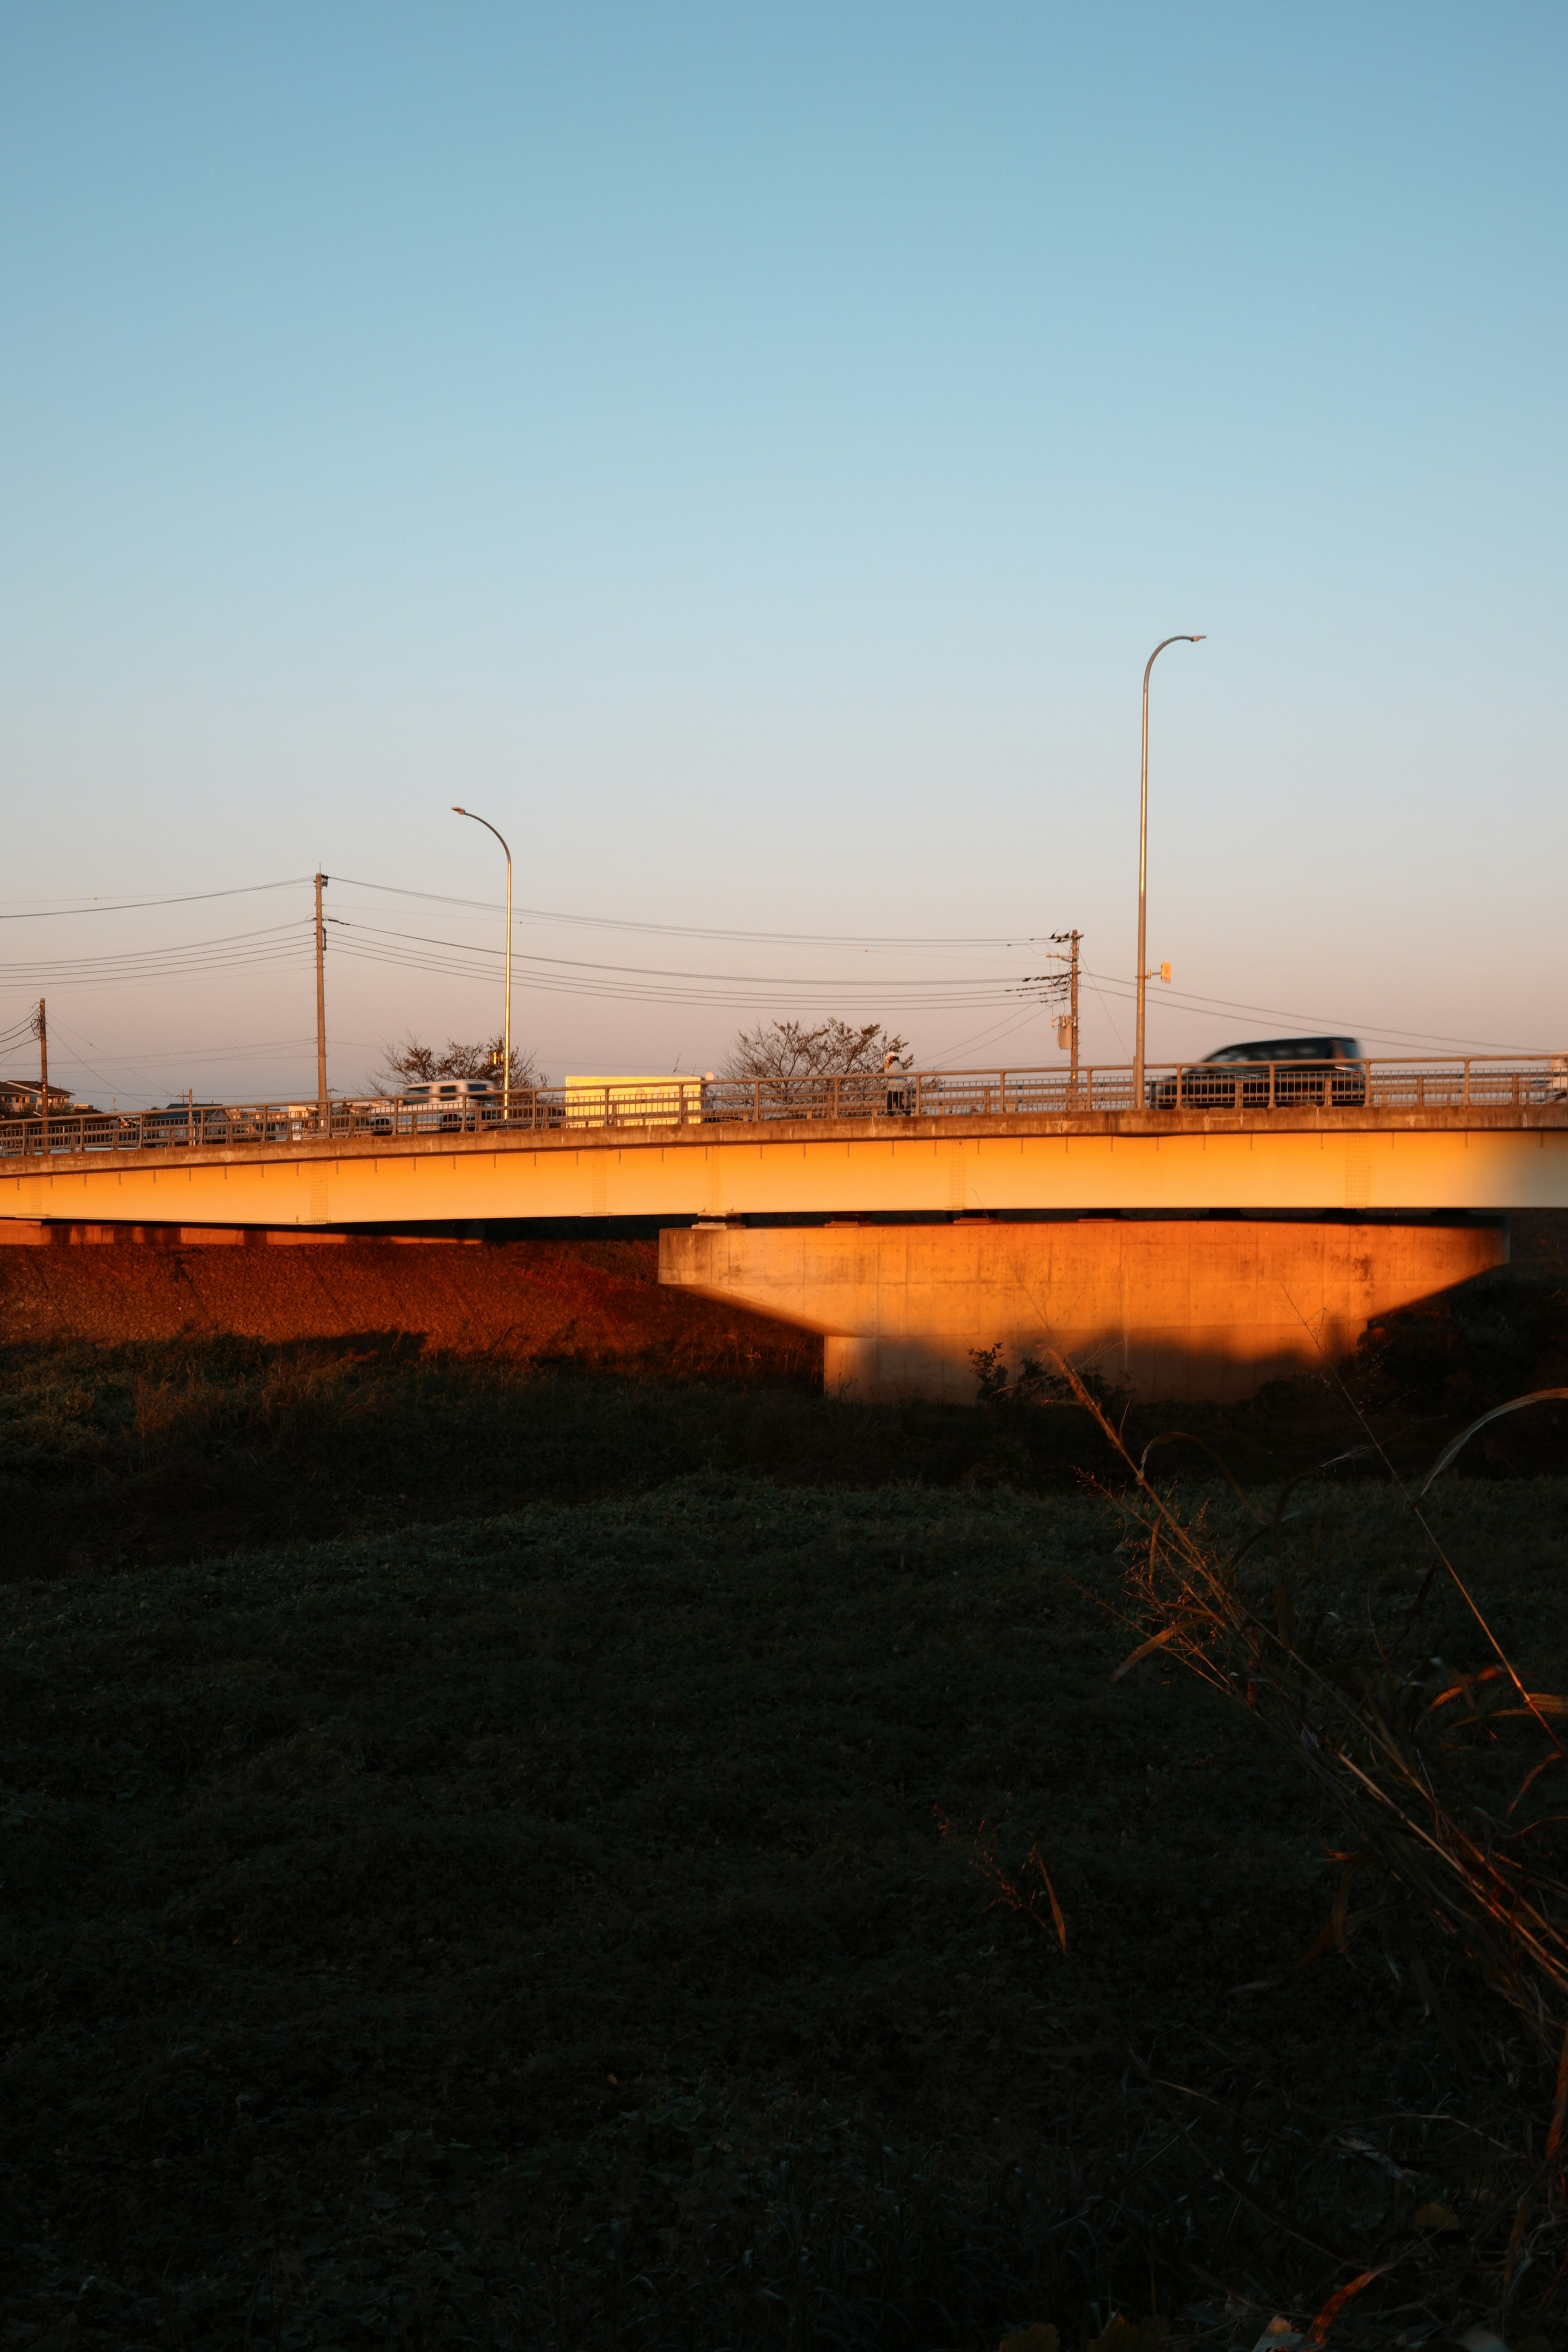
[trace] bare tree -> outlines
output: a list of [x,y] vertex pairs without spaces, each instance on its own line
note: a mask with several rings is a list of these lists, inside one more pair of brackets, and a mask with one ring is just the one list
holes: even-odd
[[867,1075],[883,1072],[890,1055],[902,1061],[910,1053],[909,1042],[876,1023],[858,1027],[833,1018],[811,1028],[797,1021],[778,1021],[739,1033],[724,1066],[725,1077],[747,1081]]
[[[449,1039],[442,1051],[426,1045],[408,1034],[402,1043],[387,1041],[380,1066],[370,1073],[370,1084],[384,1094],[397,1094],[412,1085],[445,1078],[492,1077],[498,1085],[501,1082],[503,1041],[500,1034],[490,1040],[467,1044]],[[513,1046],[510,1058],[510,1084],[512,1091],[542,1083],[531,1056]]]

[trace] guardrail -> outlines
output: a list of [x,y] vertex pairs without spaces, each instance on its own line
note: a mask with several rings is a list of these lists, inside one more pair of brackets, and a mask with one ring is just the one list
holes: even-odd
[[[184,1105],[132,1113],[77,1112],[0,1120],[0,1158],[205,1148],[462,1132],[668,1128],[787,1120],[1068,1115],[1134,1109],[1131,1067],[1110,1066],[1063,1069],[926,1072],[702,1082],[649,1079],[645,1092],[623,1078],[599,1091],[588,1087],[514,1088],[508,1105],[499,1097],[445,1104],[343,1097],[330,1102],[325,1124],[313,1105]],[[1389,1110],[1568,1107],[1568,1055],[1485,1060],[1475,1057],[1323,1063],[1173,1064],[1146,1068],[1144,1108],[1152,1111],[1191,1109],[1268,1112],[1300,1107]]]

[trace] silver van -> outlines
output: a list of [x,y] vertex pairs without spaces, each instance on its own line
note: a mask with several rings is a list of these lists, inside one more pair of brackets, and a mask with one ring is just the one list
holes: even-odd
[[401,1104],[415,1113],[413,1124],[416,1131],[457,1131],[475,1129],[482,1123],[485,1105],[500,1098],[501,1089],[491,1080],[480,1078],[442,1078],[406,1087],[400,1097]]

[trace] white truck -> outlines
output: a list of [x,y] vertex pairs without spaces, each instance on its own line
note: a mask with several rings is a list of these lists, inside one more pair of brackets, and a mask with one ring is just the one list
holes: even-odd
[[568,1076],[564,1081],[566,1126],[671,1126],[700,1123],[703,1115],[703,1080],[696,1076]]

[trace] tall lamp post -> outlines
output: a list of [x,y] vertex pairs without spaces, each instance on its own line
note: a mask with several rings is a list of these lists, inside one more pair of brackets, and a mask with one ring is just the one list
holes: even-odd
[[453,812],[479,824],[491,833],[500,845],[506,856],[507,873],[503,1039],[503,1119],[510,1122],[510,1036],[512,925],[512,861],[509,846],[497,829],[487,821],[453,803]]
[[1146,875],[1149,683],[1154,661],[1166,646],[1176,642],[1204,642],[1205,634],[1179,633],[1158,643],[1150,657],[1143,674],[1136,1001],[1136,1022],[1132,1094],[1134,1109],[1144,1108],[1146,948]]
[[330,1133],[330,1117],[327,1077],[324,982],[324,927],[321,893],[330,879],[319,871],[314,875],[315,900],[314,929],[317,1017],[318,1133]]

